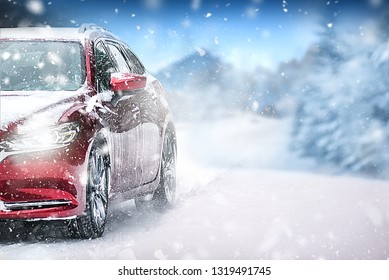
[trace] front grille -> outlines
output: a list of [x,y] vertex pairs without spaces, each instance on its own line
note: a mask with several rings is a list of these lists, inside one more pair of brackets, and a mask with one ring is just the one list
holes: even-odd
[[4,202],[3,201],[2,206],[5,211],[11,211],[30,210],[58,207],[63,206],[67,206],[71,204],[71,201],[65,200],[46,200],[44,201],[40,201],[10,202]]

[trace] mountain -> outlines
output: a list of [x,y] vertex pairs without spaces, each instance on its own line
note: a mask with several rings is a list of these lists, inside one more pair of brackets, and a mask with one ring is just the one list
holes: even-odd
[[280,64],[278,70],[274,72],[260,67],[251,72],[243,71],[224,61],[219,57],[204,49],[199,50],[160,70],[155,76],[161,81],[168,93],[168,98],[176,118],[187,120],[210,118],[228,115],[237,111],[248,111],[271,117],[281,117],[292,113],[294,106],[289,91],[294,79],[296,63]]
[[204,49],[197,49],[199,50],[166,67],[155,74],[164,86],[168,93],[168,98],[176,118],[183,119],[199,119],[223,116],[237,110],[244,110],[247,106],[252,91],[247,89],[248,82],[248,78],[247,74],[237,70],[234,66],[223,61],[219,57]]
[[221,74],[225,71],[228,66],[218,57],[213,55],[209,51],[201,49],[201,52],[195,52],[173,63],[159,71],[156,75],[168,90],[185,89],[191,87],[200,88],[215,82],[218,82],[222,79]]

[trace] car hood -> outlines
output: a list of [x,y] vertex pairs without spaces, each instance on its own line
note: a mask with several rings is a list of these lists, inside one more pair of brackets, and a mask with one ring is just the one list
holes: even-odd
[[82,94],[80,91],[64,92],[60,91],[50,92],[8,92],[2,91],[0,94],[0,135],[6,132],[10,132],[14,129],[26,128],[28,125],[32,128],[37,128],[42,126],[53,125],[57,123],[60,118],[75,102],[81,98]]

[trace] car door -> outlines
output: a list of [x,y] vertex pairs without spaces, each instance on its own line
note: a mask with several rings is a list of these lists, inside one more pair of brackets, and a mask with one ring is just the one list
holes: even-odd
[[96,76],[97,90],[103,105],[98,112],[105,127],[108,127],[108,133],[111,157],[111,190],[115,193],[120,193],[125,192],[132,188],[139,186],[141,181],[141,165],[139,161],[139,155],[142,150],[142,136],[140,111],[136,95],[118,95],[113,93],[110,88],[111,73],[126,73],[130,72],[126,62],[118,46],[115,42],[107,41],[100,41],[95,44]]
[[140,162],[142,174],[141,179],[141,184],[146,184],[155,180],[156,177],[159,170],[162,138],[162,124],[160,118],[159,105],[160,99],[155,84],[159,82],[150,75],[148,75],[140,61],[126,45],[122,43],[122,47],[128,63],[133,73],[147,77],[147,84],[144,90],[138,93],[138,97],[140,112],[142,135],[141,141],[143,142],[142,146],[143,148],[140,155]]

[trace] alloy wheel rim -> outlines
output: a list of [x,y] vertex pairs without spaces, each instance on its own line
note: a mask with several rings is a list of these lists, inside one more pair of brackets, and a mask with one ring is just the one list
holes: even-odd
[[165,143],[164,151],[162,161],[163,159],[163,166],[162,173],[163,185],[167,201],[171,204],[173,204],[175,198],[176,184],[176,172],[175,168],[176,162],[176,154],[174,142],[170,137],[167,137]]
[[97,148],[93,150],[91,158],[91,163],[89,175],[90,193],[90,205],[91,209],[92,219],[97,228],[100,229],[104,226],[107,214],[108,196],[109,175],[108,166],[106,160],[100,148]]

